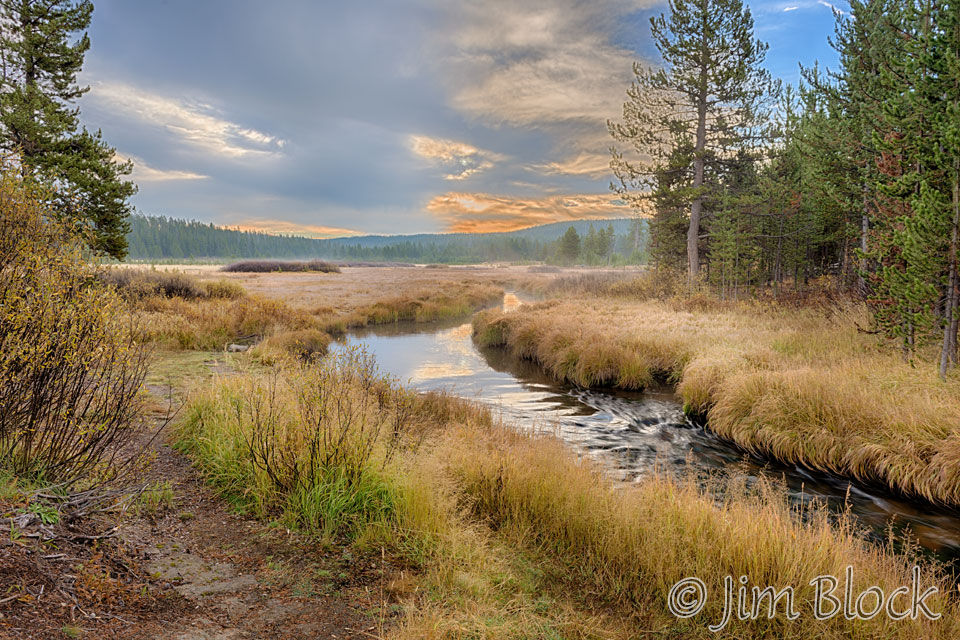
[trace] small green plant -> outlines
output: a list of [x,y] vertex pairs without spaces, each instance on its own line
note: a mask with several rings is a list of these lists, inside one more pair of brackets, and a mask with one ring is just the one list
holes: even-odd
[[53,506],[40,502],[32,502],[26,509],[26,511],[35,515],[38,516],[43,524],[48,525],[57,524],[60,520],[60,515],[58,510]]
[[74,625],[69,624],[65,625],[61,628],[61,632],[67,637],[70,638],[80,638],[84,632],[81,628]]
[[138,497],[135,506],[137,512],[152,515],[156,514],[161,511],[172,508],[174,504],[175,496],[172,486],[169,481],[158,481],[147,487]]

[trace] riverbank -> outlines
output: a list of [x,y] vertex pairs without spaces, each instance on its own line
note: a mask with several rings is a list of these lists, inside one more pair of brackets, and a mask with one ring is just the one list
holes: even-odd
[[723,304],[704,299],[638,300],[622,295],[578,294],[521,308],[516,314],[485,310],[474,318],[474,334],[478,344],[504,347],[515,355],[537,362],[557,378],[583,386],[610,386],[637,390],[659,379],[675,383],[687,412],[704,421],[713,432],[760,456],[886,486],[895,491],[956,507],[960,500],[960,378],[938,379],[933,365],[904,362],[900,354],[861,329],[869,325],[866,311],[860,307],[784,308],[759,303]]

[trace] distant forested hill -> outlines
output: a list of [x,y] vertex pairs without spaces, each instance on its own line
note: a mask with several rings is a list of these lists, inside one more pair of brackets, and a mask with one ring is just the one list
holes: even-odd
[[619,219],[555,223],[509,232],[481,234],[427,234],[383,236],[379,235],[325,239],[235,230],[210,224],[159,216],[133,215],[130,220],[132,229],[128,235],[129,259],[163,261],[248,258],[279,258],[294,259],[317,258],[346,261],[396,261],[426,263],[469,263],[493,261],[563,261],[559,254],[559,240],[572,226],[583,240],[578,262],[596,264],[619,264],[643,262],[647,223],[643,220]]

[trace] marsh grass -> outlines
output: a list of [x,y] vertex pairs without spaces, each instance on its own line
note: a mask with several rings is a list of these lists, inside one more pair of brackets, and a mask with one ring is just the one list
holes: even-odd
[[209,298],[218,299],[238,299],[245,295],[243,288],[237,283],[222,279],[211,281],[204,281],[180,271],[130,268],[114,268],[102,268],[96,272],[97,279],[116,288],[121,295],[129,301],[138,302],[146,298],[156,297],[192,300]]
[[611,386],[639,390],[657,379],[675,383],[688,413],[704,421],[714,432],[761,456],[883,485],[902,493],[960,506],[960,379],[938,380],[933,367],[913,366],[875,338],[857,329],[870,324],[867,310],[855,305],[822,309],[784,308],[753,302],[696,304],[690,300],[647,301],[587,296],[528,305],[515,312],[485,311],[474,317],[474,340],[483,345],[502,346],[520,357],[537,361],[556,377],[583,386]]
[[684,637],[716,637],[704,627],[721,619],[722,599],[715,595],[700,616],[687,621],[670,618],[664,600],[674,582],[691,575],[703,579],[710,594],[721,594],[724,576],[747,576],[751,585],[794,586],[800,620],[788,621],[783,615],[751,621],[732,621],[719,637],[949,638],[958,633],[958,607],[952,582],[932,566],[924,566],[921,584],[940,588],[934,610],[944,614],[942,621],[893,621],[882,615],[869,621],[845,620],[841,615],[823,623],[812,618],[813,578],[826,574],[837,576],[843,585],[845,567],[852,566],[856,591],[876,584],[890,593],[898,586],[911,584],[912,558],[866,543],[848,519],[833,525],[824,509],[815,508],[800,516],[779,488],[764,481],[752,490],[725,480],[719,504],[716,491],[693,480],[685,481],[657,475],[629,488],[615,488],[604,474],[555,439],[522,435],[511,430],[468,429],[458,433],[443,454],[475,517],[488,523],[503,540],[557,560],[569,580],[610,607]]
[[293,308],[281,301],[254,296],[245,296],[235,299],[188,300],[181,298],[164,298],[156,296],[141,300],[134,308],[142,320],[141,329],[141,339],[175,348],[194,350],[221,350],[229,343],[240,340],[257,341],[275,333],[318,328],[319,322],[305,311]]
[[267,337],[252,349],[251,354],[263,364],[275,364],[287,357],[291,357],[304,361],[308,361],[316,357],[326,354],[332,338],[326,333],[317,329],[302,329],[298,330],[283,331]]
[[347,327],[361,327],[373,324],[386,324],[405,321],[422,322],[429,322],[467,315],[483,307],[498,302],[503,296],[503,288],[494,285],[470,284],[447,288],[442,291],[425,291],[379,300],[371,304],[361,306],[345,320]]
[[[221,379],[191,402],[176,433],[181,448],[190,454],[205,477],[236,505],[263,517],[315,532],[320,540],[350,540],[361,548],[384,548],[415,573],[386,586],[406,612],[391,636],[403,638],[519,638],[542,637],[628,638],[650,629],[675,637],[880,638],[954,638],[960,632],[953,586],[935,567],[923,562],[921,584],[941,589],[928,603],[945,617],[941,621],[873,619],[816,621],[812,616],[810,580],[821,574],[837,575],[843,585],[845,566],[853,566],[856,589],[876,584],[889,592],[910,581],[914,558],[865,541],[848,519],[835,524],[823,509],[812,507],[798,513],[778,486],[763,481],[754,489],[716,478],[722,488],[658,475],[632,486],[619,486],[593,464],[552,437],[521,434],[476,405],[441,393],[414,395],[378,374],[363,357]],[[711,594],[718,594],[725,576],[747,576],[751,585],[794,586],[800,619],[735,620],[718,636],[705,629],[720,618],[721,599],[716,596],[697,618],[682,621],[668,614],[665,599],[674,582],[689,575],[703,578]]]
[[304,358],[325,352],[331,336],[341,335],[352,328],[405,321],[425,322],[467,315],[502,298],[503,288],[479,283],[448,285],[436,290],[413,290],[402,296],[393,296],[347,307],[324,306],[307,309],[280,298],[245,294],[241,285],[229,280],[206,282],[185,276],[170,291],[187,290],[175,287],[190,287],[195,294],[168,296],[154,285],[154,272],[131,269],[116,269],[117,272],[136,272],[142,274],[122,280],[130,283],[126,296],[131,311],[140,320],[140,339],[175,349],[198,350],[221,350],[231,343],[258,344],[254,354],[268,363],[286,355]]

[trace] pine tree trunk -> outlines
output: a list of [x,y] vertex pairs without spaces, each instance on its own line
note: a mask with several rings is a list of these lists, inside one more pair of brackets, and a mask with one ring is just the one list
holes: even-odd
[[[689,284],[693,287],[699,276],[699,238],[703,199],[701,191],[704,181],[704,173],[706,137],[707,87],[708,72],[707,25],[703,24],[699,85],[697,99],[697,124],[694,154],[694,176],[693,185],[696,195],[692,203],[687,239],[688,271]],[[705,6],[707,0],[702,0]]]
[[960,175],[955,172],[952,193],[953,215],[948,262],[948,273],[944,325],[944,333],[941,354],[939,373],[941,378],[945,378],[947,370],[950,365],[956,366],[957,360],[958,296],[958,281],[957,264],[958,242],[958,228],[960,222]]
[[868,247],[868,235],[869,227],[867,185],[863,185],[863,205],[861,219],[860,248],[861,252],[859,272],[857,276],[857,286],[859,295],[865,299],[868,294],[865,276],[868,267],[866,254]]

